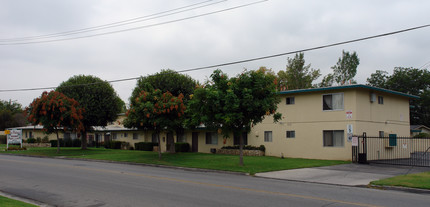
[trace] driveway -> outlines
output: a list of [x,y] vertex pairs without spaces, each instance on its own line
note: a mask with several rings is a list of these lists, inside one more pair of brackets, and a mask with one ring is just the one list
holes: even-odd
[[401,166],[377,164],[345,164],[341,165],[337,165],[333,166],[287,170],[263,173],[257,173],[256,176],[261,177],[308,182],[330,184],[352,186],[360,186],[367,185],[372,181],[391,177],[401,175],[430,171],[430,167],[421,167]]

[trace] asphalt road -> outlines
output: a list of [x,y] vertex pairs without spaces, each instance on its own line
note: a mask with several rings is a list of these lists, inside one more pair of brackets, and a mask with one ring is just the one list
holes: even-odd
[[58,159],[25,157],[6,155],[0,155],[0,191],[14,195],[39,201],[54,206],[165,206],[332,206],[428,206],[430,202],[430,196],[426,194],[417,194],[395,191],[388,191],[373,189],[278,180],[231,174],[189,171],[185,170],[120,164]]

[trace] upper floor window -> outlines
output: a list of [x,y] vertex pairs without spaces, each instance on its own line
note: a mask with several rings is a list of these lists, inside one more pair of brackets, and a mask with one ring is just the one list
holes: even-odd
[[295,97],[287,97],[286,100],[286,104],[289,105],[295,104]]
[[324,111],[337,110],[343,110],[344,106],[343,93],[336,93],[334,94],[329,94],[323,95],[323,109]]
[[138,139],[138,133],[133,133],[133,139]]
[[384,104],[384,100],[383,96],[378,96],[378,104]]
[[295,131],[286,131],[286,138],[295,138]]

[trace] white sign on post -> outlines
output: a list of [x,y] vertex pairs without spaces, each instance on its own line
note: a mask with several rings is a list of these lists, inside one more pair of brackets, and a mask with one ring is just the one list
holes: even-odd
[[7,136],[7,149],[9,146],[9,144],[20,144],[21,146],[19,147],[22,147],[22,131],[21,129],[11,129],[9,134]]
[[353,126],[352,124],[348,124],[347,127],[347,141],[350,142],[352,141],[353,131]]

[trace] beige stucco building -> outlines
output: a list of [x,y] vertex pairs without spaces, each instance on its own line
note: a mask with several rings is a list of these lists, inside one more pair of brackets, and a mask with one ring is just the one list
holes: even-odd
[[[250,133],[246,135],[245,144],[256,146],[264,145],[268,156],[323,159],[351,160],[352,152],[351,141],[352,135],[360,135],[366,132],[368,136],[387,136],[392,133],[401,136],[410,136],[409,109],[409,100],[418,97],[402,93],[364,85],[348,85],[332,87],[292,90],[279,92],[281,101],[278,107],[278,112],[282,113],[282,120],[274,124],[272,117],[268,117],[262,122],[253,127]],[[121,114],[116,122],[111,123],[106,127],[94,127],[94,132],[88,134],[87,140],[101,142],[112,140],[128,142],[132,146],[138,142],[156,142],[156,137],[160,136],[162,152],[166,151],[167,137],[172,135],[175,142],[186,142],[190,144],[192,151],[197,152],[209,153],[214,149],[238,144],[238,140],[232,136],[225,138],[216,132],[202,128],[186,130],[182,135],[161,133],[157,135],[150,131],[143,131],[125,128],[122,123],[125,118],[125,114]],[[23,127],[23,138],[46,136],[39,127]],[[79,136],[71,132],[59,136],[75,139]],[[57,139],[53,133],[48,139]]]

